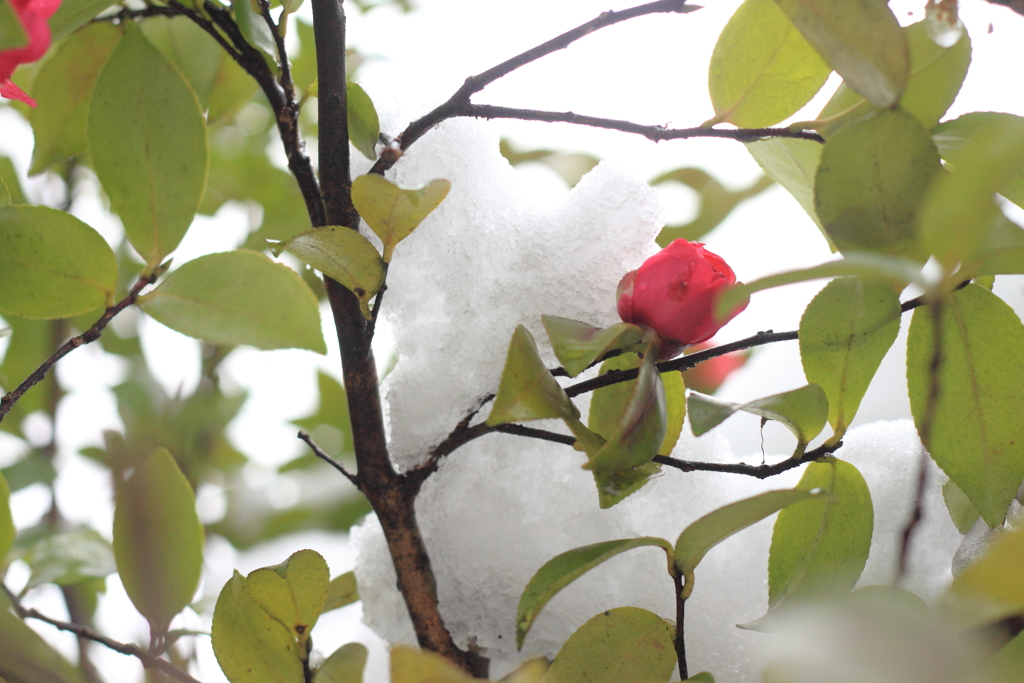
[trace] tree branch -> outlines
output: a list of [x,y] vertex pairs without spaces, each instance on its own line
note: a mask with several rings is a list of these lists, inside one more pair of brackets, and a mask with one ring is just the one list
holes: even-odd
[[655,456],[651,461],[678,469],[684,472],[701,471],[741,474],[754,477],[762,480],[768,478],[831,454],[835,452],[843,445],[841,441],[834,444],[826,444],[810,451],[805,451],[801,456],[788,458],[776,464],[755,466],[741,463],[714,463],[678,460],[668,456]]
[[358,479],[357,475],[350,473],[342,464],[325,452],[313,441],[311,436],[307,432],[300,430],[297,435],[298,438],[306,443],[311,449],[315,455],[329,464],[337,470],[351,482],[357,489],[362,490],[362,487]]
[[[283,35],[280,29],[280,25],[272,18],[269,0],[259,0],[259,4],[263,18],[274,38],[280,66],[280,75],[278,81],[285,93],[286,100],[292,103],[296,102],[294,85],[291,74],[290,65]],[[287,14],[282,11],[281,20],[286,22]]]
[[123,643],[99,634],[86,626],[54,619],[43,614],[33,608],[26,609],[21,604],[17,596],[4,585],[0,584],[7,596],[17,616],[23,620],[31,618],[45,622],[61,630],[69,632],[75,635],[101,644],[112,650],[122,654],[138,658],[146,668],[155,668],[184,683],[201,683],[185,671],[164,660],[154,656],[135,644]]
[[151,274],[140,278],[131,289],[125,298],[113,306],[108,308],[92,327],[81,334],[66,341],[45,361],[35,370],[15,389],[0,399],[0,423],[4,419],[15,403],[23,396],[26,391],[44,379],[48,371],[61,359],[72,351],[83,345],[91,343],[99,339],[103,331],[113,318],[130,305],[134,304],[142,289],[151,284],[163,273],[163,269],[158,268]]

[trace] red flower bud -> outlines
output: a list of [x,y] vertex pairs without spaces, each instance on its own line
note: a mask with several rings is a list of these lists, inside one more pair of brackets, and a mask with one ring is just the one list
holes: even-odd
[[[721,257],[704,249],[704,244],[678,239],[645,261],[638,270],[627,273],[619,283],[617,294],[617,306],[620,317],[624,322],[637,324],[651,328],[665,341],[664,346],[680,347],[696,344],[710,339],[717,331],[746,307],[747,301],[739,305],[724,318],[716,321],[714,314],[715,300],[722,290],[736,282],[735,274]],[[664,348],[659,353],[660,358],[667,357]]]
[[10,0],[11,5],[19,18],[29,41],[27,45],[23,47],[0,51],[0,97],[22,101],[33,108],[37,103],[9,79],[20,64],[35,62],[45,54],[51,43],[51,33],[47,21],[60,6],[61,0]]

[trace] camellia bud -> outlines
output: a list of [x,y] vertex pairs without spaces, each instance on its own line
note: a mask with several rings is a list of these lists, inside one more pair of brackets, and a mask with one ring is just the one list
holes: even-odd
[[637,324],[655,330],[663,342],[658,353],[659,358],[667,358],[677,354],[682,348],[708,340],[723,326],[746,307],[747,302],[743,302],[722,319],[716,319],[714,313],[715,301],[722,290],[736,283],[735,274],[721,257],[704,249],[704,244],[677,239],[642,264],[639,269],[627,273],[620,281],[617,292],[617,306],[620,317],[624,322]]
[[9,0],[20,21],[28,38],[28,44],[22,47],[0,51],[0,97],[19,100],[35,108],[36,102],[9,79],[19,65],[37,61],[45,54],[51,43],[51,33],[47,21],[56,12],[62,0]]

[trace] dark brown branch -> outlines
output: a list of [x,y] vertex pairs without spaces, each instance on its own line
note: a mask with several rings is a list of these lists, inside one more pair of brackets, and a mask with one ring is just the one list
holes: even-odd
[[223,34],[217,30],[216,26],[200,14],[178,2],[178,0],[168,0],[168,7],[172,9],[176,14],[187,17],[214,38],[227,53],[244,69],[248,71],[246,67],[246,59],[231,43],[226,40]]
[[3,584],[3,589],[10,601],[17,616],[22,619],[35,619],[50,624],[58,629],[72,633],[80,638],[84,638],[101,644],[112,650],[122,654],[138,658],[146,668],[155,668],[184,683],[201,683],[185,671],[162,659],[156,657],[134,644],[119,642],[97,633],[86,626],[54,619],[39,612],[33,608],[27,609],[23,607],[17,597]]
[[553,442],[571,446],[575,444],[576,438],[572,436],[524,426],[519,424],[512,423],[495,426],[490,431],[510,434]]
[[173,17],[182,14],[176,9],[162,6],[150,5],[144,8],[135,10],[124,7],[116,13],[97,17],[90,20],[90,23],[112,23],[116,25],[120,24],[126,21],[141,19],[154,16],[166,16]]
[[125,298],[106,310],[93,326],[81,334],[66,341],[45,361],[35,370],[15,389],[0,399],[0,423],[4,419],[15,403],[23,396],[26,391],[44,379],[48,371],[61,359],[72,351],[83,345],[91,343],[99,339],[103,331],[113,318],[130,305],[134,304],[142,289],[151,284],[162,274],[163,270],[159,268],[149,275],[141,277],[130,290]]
[[660,0],[620,11],[606,11],[593,19],[542,44],[528,50],[482,73],[469,77],[449,100],[409,125],[396,139],[398,147],[393,153],[383,154],[370,172],[382,173],[393,165],[405,150],[432,128],[443,121],[457,115],[461,107],[468,105],[471,96],[483,90],[486,86],[523,66],[567,47],[576,41],[598,30],[641,16],[664,13],[685,13],[696,9],[686,5],[686,0]]
[[[280,24],[274,20],[271,14],[269,0],[259,0],[262,17],[270,30],[274,39],[280,67],[280,75],[278,81],[285,93],[286,100],[292,103],[296,102],[294,85],[291,74],[290,65]],[[287,16],[283,11],[281,17],[281,21],[287,21]]]
[[298,438],[306,443],[317,457],[323,460],[333,467],[349,480],[357,489],[361,490],[362,488],[357,476],[349,472],[342,464],[325,452],[313,441],[311,436],[307,432],[300,430],[297,435]]
[[684,576],[676,570],[672,575],[676,602],[676,630],[674,636],[674,643],[681,680],[689,679],[685,644],[685,605],[687,598],[684,594]]
[[805,451],[801,456],[790,458],[771,465],[750,465],[739,463],[713,463],[678,460],[668,456],[655,456],[651,461],[678,469],[685,472],[702,471],[741,474],[754,477],[762,480],[768,478],[831,454],[843,446],[841,441],[834,444],[823,445],[810,451]]

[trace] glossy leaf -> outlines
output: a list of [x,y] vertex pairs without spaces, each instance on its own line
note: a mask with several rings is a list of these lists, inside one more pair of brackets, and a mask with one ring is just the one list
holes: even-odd
[[362,683],[364,670],[368,656],[368,649],[360,643],[348,643],[332,653],[316,672],[314,683]]
[[769,491],[722,507],[702,517],[691,524],[680,534],[675,545],[675,566],[687,579],[683,597],[688,597],[693,589],[693,572],[707,552],[727,538],[790,505],[820,495],[799,489]]
[[946,597],[947,601],[977,602],[984,617],[984,623],[990,623],[1006,616],[1020,614],[1024,609],[1024,586],[1019,579],[1024,569],[1024,529],[1018,529],[998,536],[979,560],[967,568],[955,578]]
[[713,120],[717,122],[725,121],[740,127],[756,128],[772,126],[789,117],[809,101],[825,82],[832,70],[772,0],[746,0],[736,11],[720,35],[711,58],[709,70],[709,90],[716,115]]
[[833,440],[840,438],[854,418],[864,395],[882,360],[899,333],[901,311],[897,293],[889,283],[877,279],[841,278],[832,281],[810,302],[801,319],[799,337],[801,359],[807,380],[822,387],[828,400],[829,409],[828,420],[835,434]]
[[214,652],[221,669],[231,683],[304,683],[303,668],[297,643],[286,628],[264,611],[245,589],[245,579],[236,571],[221,591],[215,607],[211,633]]
[[917,210],[940,166],[939,155],[930,137],[914,117],[899,111],[886,111],[845,127],[826,142],[815,184],[816,211],[827,233],[841,252],[865,251],[925,261],[925,255],[917,243],[914,224]]
[[[948,48],[939,47],[929,35],[924,21],[904,28],[910,50],[911,70],[907,85],[900,99],[900,108],[918,119],[925,130],[934,128],[956,97],[967,73],[972,51],[970,39],[966,34],[954,45]],[[875,110],[872,104],[843,83],[820,113],[817,130],[827,137],[845,125],[865,117]]]
[[909,47],[896,18],[885,3],[868,0],[776,0],[777,4],[830,66],[856,91],[880,108],[889,108],[896,104],[907,82],[910,68]]
[[234,18],[242,34],[248,43],[257,49],[273,61],[277,60],[276,42],[270,29],[264,19],[259,13],[257,4],[248,0],[231,0],[230,4]]
[[83,679],[78,670],[31,628],[10,611],[10,603],[5,593],[0,590],[0,679],[10,683],[83,683]]
[[113,252],[104,240],[94,229],[67,213],[42,206],[11,206],[0,209],[0,309],[18,315],[33,318],[60,318],[73,316],[112,304],[117,275],[117,263]]
[[575,377],[611,350],[623,349],[639,343],[642,337],[642,331],[639,326],[625,323],[617,323],[607,328],[598,328],[579,321],[548,315],[542,315],[542,321],[555,355],[570,377]]
[[698,194],[699,208],[696,217],[687,223],[676,225],[666,225],[657,236],[656,243],[663,248],[676,239],[684,239],[695,242],[721,224],[740,203],[759,194],[774,184],[773,178],[762,176],[744,188],[734,191],[727,188],[720,182],[701,169],[689,167],[683,167],[660,175],[651,180],[649,184],[655,186],[668,182],[678,182],[691,188]]
[[70,34],[87,23],[96,16],[117,3],[117,0],[62,0],[60,6],[48,21],[51,31],[53,43]]
[[688,397],[688,413],[693,434],[698,437],[708,432],[723,422],[739,409],[739,404],[733,403],[695,392],[691,391]]
[[445,198],[450,188],[449,180],[436,179],[419,188],[401,188],[375,173],[355,178],[352,185],[352,202],[361,216],[384,244],[383,261],[390,262],[395,246],[409,235]]
[[378,116],[372,101],[359,84],[349,81],[347,85],[347,118],[350,141],[365,157],[371,160],[376,159],[375,146],[380,138],[380,126]]
[[[1001,525],[1007,509],[1024,478],[1024,326],[1011,308],[994,294],[977,285],[969,285],[947,297],[942,303],[940,389],[927,447],[932,458],[971,500],[990,527]],[[919,430],[927,407],[931,384],[929,370],[933,357],[934,337],[931,311],[923,307],[915,310],[908,339],[907,376],[912,413]]]
[[617,555],[635,548],[649,546],[660,547],[665,551],[671,565],[672,555],[672,545],[664,539],[651,537],[642,537],[603,542],[576,548],[556,556],[544,564],[529,581],[520,598],[517,611],[517,647],[521,649],[526,636],[542,609],[558,592],[585,573]]
[[101,71],[122,37],[123,30],[107,23],[98,23],[89,26],[69,37],[43,65],[33,83],[33,94],[38,106],[32,110],[30,117],[35,143],[29,175],[40,173],[53,165],[65,162],[68,157],[84,157],[88,151],[87,128],[89,109],[94,87]]
[[476,680],[454,664],[437,654],[426,650],[421,650],[403,645],[397,645],[391,648],[390,657],[391,683],[471,683]]
[[320,325],[318,301],[310,289],[295,272],[257,252],[238,250],[203,256],[187,263],[171,273],[156,289],[139,298],[140,307],[158,321],[184,334],[224,345],[248,344],[262,349],[303,348],[322,353],[326,352]]
[[165,449],[158,449],[139,466],[128,480],[119,485],[116,495],[113,529],[113,546],[120,578],[126,592],[138,611],[146,617],[155,633],[165,632],[172,618],[190,603],[196,591],[202,570],[204,531],[196,513],[193,491],[171,454]]
[[967,534],[974,525],[980,516],[976,507],[957,485],[951,480],[947,480],[942,487],[942,491],[945,504],[952,520],[961,534]]
[[[1012,130],[1013,126],[1022,124],[1023,118],[1010,114],[997,112],[972,112],[942,123],[933,132],[933,138],[943,160],[949,168],[956,169],[974,144],[996,134],[1001,130]],[[1020,168],[999,191],[1005,197],[1024,209],[1024,168]]]
[[25,47],[29,42],[28,37],[20,20],[15,12],[13,7],[8,0],[2,0],[0,3],[0,50],[7,50]]
[[124,36],[100,74],[93,91],[88,127],[88,137],[94,169],[115,210],[120,217],[130,242],[152,270],[177,247],[189,227],[202,199],[206,184],[209,159],[206,125],[196,95],[181,75],[130,21]]
[[283,244],[281,248],[333,279],[356,295],[365,319],[370,320],[369,301],[379,290],[385,279],[384,264],[375,247],[364,237],[355,230],[341,226],[325,226],[300,233]]
[[918,226],[921,242],[948,270],[978,252],[986,242],[987,232],[984,228],[993,224],[1001,212],[994,200],[996,194],[1017,177],[1024,166],[1024,119],[1009,117],[994,122],[958,153],[955,171],[938,178],[921,207]]
[[816,212],[814,196],[814,187],[823,149],[823,144],[809,140],[778,138],[771,138],[745,144],[747,150],[767,175],[786,189],[790,193],[819,228],[834,252],[835,247],[826,233]]
[[852,591],[864,568],[871,544],[874,517],[871,497],[866,483],[860,473],[852,464],[837,460],[810,463],[796,488],[803,491],[824,490],[830,497],[804,501],[781,510],[774,526],[768,566],[769,608],[775,608],[792,599],[816,598]]
[[667,683],[677,661],[674,646],[675,629],[663,618],[649,611],[635,607],[619,607],[598,614],[573,633],[561,648],[546,675],[544,683],[618,683],[625,680],[634,683]]
[[874,276],[908,284],[913,283],[927,288],[928,284],[921,274],[921,265],[904,258],[867,253],[853,253],[845,255],[842,259],[807,268],[770,275],[755,281],[731,287],[722,294],[716,304],[716,311],[720,314],[727,311],[756,292],[784,285],[824,278],[848,276]]
[[218,72],[223,58],[231,59],[208,33],[191,19],[183,17],[152,17],[141,24],[144,35],[161,53],[172,64],[178,68],[195,93],[204,109],[217,83]]
[[628,382],[622,382],[593,392],[588,427],[605,438],[605,444],[590,459],[587,468],[597,471],[630,469],[648,462],[658,453],[667,435],[667,411],[664,388],[654,362],[653,354],[648,353],[641,363],[634,354],[627,354],[603,362],[601,375],[613,370],[639,368],[638,379]]
[[26,588],[31,588],[48,583],[66,586],[92,582],[118,571],[112,545],[94,530],[83,528],[47,536],[33,545],[22,558],[32,570]]
[[13,545],[16,534],[16,529],[14,525],[10,505],[10,496],[11,492],[5,477],[0,472],[0,565],[3,565],[6,555]]
[[328,566],[322,556],[311,550],[300,550],[292,555],[282,564],[255,570],[248,575],[245,582],[245,588],[261,608],[290,631],[299,643],[301,652],[323,609],[327,597],[330,580]]
[[574,419],[579,417],[579,411],[571,401],[542,362],[533,336],[526,327],[519,325],[513,334],[498,390],[487,424],[492,426],[506,423],[546,418]]
[[325,612],[343,607],[358,601],[360,599],[355,578],[354,572],[350,571],[331,580],[328,589],[326,600],[322,610]]

